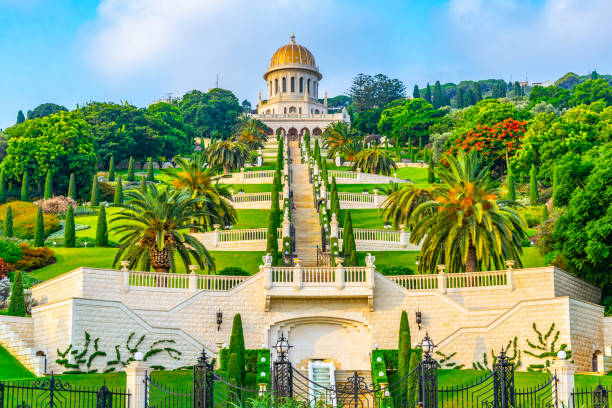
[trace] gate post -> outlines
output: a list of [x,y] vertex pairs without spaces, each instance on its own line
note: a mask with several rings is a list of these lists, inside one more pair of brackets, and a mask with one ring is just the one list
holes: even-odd
[[553,403],[556,399],[560,403],[559,406],[563,406],[570,407],[571,395],[574,389],[574,381],[575,365],[570,360],[562,359],[554,359],[551,365],[551,371],[555,374],[556,388],[556,395],[554,395],[555,391],[554,383],[552,388],[553,396]]
[[[132,360],[124,369],[126,373],[126,389],[128,393],[127,397],[126,406],[132,406],[136,408],[143,408],[148,406],[148,396],[146,391],[147,383],[147,371],[150,371],[150,366],[145,362],[136,360]],[[130,405],[130,393],[131,397],[132,405]]]
[[502,349],[495,366],[494,385],[494,395],[496,406],[500,408],[510,408],[514,407],[515,394],[514,385],[514,369],[513,364],[509,362],[507,357],[503,348]]
[[430,356],[435,346],[427,332],[426,335],[419,346],[423,351],[424,356],[422,361],[419,364],[419,407],[428,408],[438,408],[437,396],[438,392],[437,385],[437,368],[438,362]]
[[201,355],[198,359],[197,364],[193,366],[193,403],[194,408],[209,408],[213,406],[213,369],[208,360],[205,349],[203,349]]
[[293,371],[291,363],[287,358],[288,351],[291,346],[289,344],[283,333],[281,332],[280,336],[275,346],[278,360],[273,363],[273,372],[272,391],[275,397],[286,398],[293,398]]

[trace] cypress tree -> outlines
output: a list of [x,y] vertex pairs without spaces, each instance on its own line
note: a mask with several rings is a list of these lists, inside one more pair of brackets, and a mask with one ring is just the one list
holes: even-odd
[[23,174],[22,180],[21,193],[21,201],[29,201],[29,172],[26,170]]
[[107,222],[105,210],[105,206],[101,206],[99,211],[97,223],[96,236],[96,247],[104,247],[108,246],[107,226]]
[[240,314],[235,314],[233,320],[232,331],[230,339],[229,351],[230,355],[236,354],[236,359],[238,367],[239,381],[243,381],[246,377],[245,356],[245,346],[242,323]]
[[71,173],[70,175],[69,182],[69,186],[67,195],[71,198],[76,201],[76,190],[75,177],[74,173]]
[[141,181],[140,189],[144,195],[145,194],[147,193],[147,184],[145,176],[142,176]]
[[465,92],[463,88],[458,88],[457,92],[456,101],[457,108],[463,108],[465,105],[464,98]]
[[111,156],[109,163],[109,167],[108,178],[109,181],[115,181],[115,167],[114,156]]
[[444,101],[442,93],[441,86],[439,81],[435,81],[437,82],[434,84],[433,99],[433,104],[434,108],[439,108],[444,105]]
[[280,214],[278,190],[273,189],[271,196],[271,209],[269,217],[269,222],[267,234],[267,242],[266,251],[272,255],[273,259],[273,264],[277,264],[278,254],[278,237],[277,228],[279,227],[280,219]]
[[44,225],[43,212],[41,207],[38,207],[36,219],[35,223],[34,246],[37,247],[44,247]]
[[13,223],[12,210],[10,204],[7,208],[4,221],[3,230],[4,237],[13,237]]
[[46,176],[44,190],[44,196],[43,196],[45,200],[52,198],[53,192],[52,179],[53,181],[53,172],[52,170],[48,170]]
[[343,236],[343,251],[345,259],[344,266],[357,266],[357,257],[356,246],[350,211],[351,210],[347,210],[345,218]]
[[147,181],[151,182],[155,182],[153,166],[151,157],[148,158],[147,177]]
[[513,173],[511,167],[508,167],[507,170],[507,199],[512,201],[516,200],[516,190]]
[[242,385],[240,369],[239,368],[238,357],[236,353],[230,353],[229,357],[227,377],[231,385],[232,384],[238,386]]
[[425,98],[424,98],[427,102],[432,103],[432,95],[431,88],[428,82],[426,87],[425,94]]
[[401,314],[399,330],[398,349],[398,374],[400,379],[405,377],[409,372],[410,359],[411,349],[411,340],[410,331],[407,313],[404,309]]
[[549,217],[549,213],[547,204],[543,204],[542,209],[541,216],[541,220],[542,222],[548,219]]
[[17,115],[17,119],[16,124],[19,124],[25,122],[25,117],[22,111],[23,110],[19,110]]
[[515,81],[514,84],[514,96],[522,96],[521,87],[518,81]]
[[1,172],[0,170],[0,204],[4,203],[6,200],[6,179],[5,174],[3,169]]
[[14,280],[11,289],[11,293],[8,311],[8,316],[17,316],[24,317],[26,314],[26,310],[24,292],[21,271],[15,271]]
[[76,244],[75,231],[74,211],[72,206],[69,206],[66,214],[64,236],[64,246],[67,248],[74,248]]
[[533,206],[537,204],[538,198],[538,190],[536,174],[536,169],[534,164],[533,163],[530,172],[530,186],[529,190],[530,198],[530,204]]
[[420,97],[420,92],[418,87],[415,83],[413,91],[413,98],[420,98],[421,96]]
[[128,167],[127,175],[127,179],[130,183],[131,182],[135,181],[134,168],[134,161],[133,157],[130,157]]
[[91,194],[90,203],[91,206],[97,206],[100,204],[98,179],[96,174],[94,174],[93,178]]
[[[406,381],[407,398],[406,399],[408,403],[407,406],[412,407],[417,405],[418,379],[418,375],[415,374],[409,377]],[[409,369],[408,373],[415,371],[419,364],[419,357],[418,353],[411,353]]]
[[474,93],[475,101],[476,103],[482,100],[482,93],[481,88],[479,83],[477,81],[474,86]]
[[422,152],[422,136],[419,136],[419,141],[417,154],[417,158],[420,157],[420,156]]
[[472,89],[468,89],[464,97],[464,107],[466,107],[474,105],[476,102],[474,92]]
[[433,184],[435,181],[434,166],[432,157],[429,158],[428,175],[428,182],[429,184]]
[[559,204],[559,199],[557,193],[559,182],[559,170],[558,166],[555,165],[553,171],[553,184],[552,188],[553,190],[552,199],[553,207],[557,207]]
[[121,176],[119,173],[117,180],[114,197],[114,204],[116,205],[123,204],[123,188],[122,183]]

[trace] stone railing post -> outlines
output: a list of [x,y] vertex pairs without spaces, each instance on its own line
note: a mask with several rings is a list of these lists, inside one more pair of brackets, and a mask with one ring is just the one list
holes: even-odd
[[406,226],[405,224],[401,224],[400,227],[399,238],[399,242],[401,247],[407,247],[408,245],[408,233],[406,230]]
[[[132,361],[123,369],[126,373],[126,389],[130,396],[126,396],[126,406],[139,407],[144,407],[148,405],[146,400],[146,384],[145,384],[147,372],[151,372],[151,368],[147,362],[136,360]],[[142,361],[142,353],[138,352],[135,353],[135,357],[139,357]]]
[[197,278],[196,273],[198,266],[196,265],[190,265],[188,266],[189,272],[189,288],[190,292],[194,292],[197,291]]
[[130,272],[128,268],[130,263],[129,261],[125,260],[121,261],[120,262],[122,275],[123,285],[123,292],[128,292],[129,290],[129,276]]
[[266,395],[267,391],[267,383],[260,383],[258,384],[259,388],[259,395],[260,397],[264,397]]
[[297,290],[301,290],[302,286],[302,271],[300,263],[301,263],[301,259],[296,257],[294,260],[295,266],[293,272],[293,279],[294,289]]
[[240,182],[244,182],[244,168],[241,168],[240,171]]
[[336,288],[341,291],[344,287],[344,272],[343,265],[344,259],[340,257],[336,257],[335,259],[336,265],[335,278]]
[[438,291],[443,294],[447,294],[447,280],[445,272],[446,266],[447,265],[437,265],[438,273],[437,280],[438,278]]
[[393,180],[396,184],[399,180],[397,176],[397,172],[394,173],[394,178]]
[[331,230],[330,231],[330,237],[333,238],[338,238],[339,233],[338,228],[338,222],[337,217],[335,213],[331,214],[330,226]]
[[282,236],[283,238],[287,238],[290,237],[290,223],[287,212],[285,214],[282,223]]
[[320,191],[321,197],[322,199],[326,199],[326,184],[324,180],[321,184]]
[[290,189],[288,183],[285,183],[283,187],[283,199],[288,199],[290,196]]
[[272,264],[273,258],[270,253],[268,253],[262,257],[263,265],[260,265],[260,272],[264,272],[264,289],[269,289],[273,286],[272,277]]
[[511,288],[509,289],[514,290],[515,286],[514,285],[514,280],[513,273],[515,262],[514,260],[507,260],[506,263],[507,269],[506,273],[507,285]]
[[375,261],[376,257],[371,255],[372,254],[368,253],[365,258],[366,264],[366,286],[370,289],[374,288],[375,283],[374,283]]
[[[571,395],[574,389],[574,376],[576,369],[574,364],[570,360],[557,358],[553,360],[550,368],[557,378],[557,385],[556,389],[559,406],[570,407]],[[554,393],[554,388],[552,388],[552,392]]]
[[214,228],[213,235],[213,246],[215,247],[219,247],[220,243],[220,224],[214,224],[213,227]]
[[357,173],[356,178],[357,182],[360,182],[361,180],[361,170],[362,169],[358,168],[357,167],[356,172]]
[[335,165],[337,166],[341,166],[342,164],[342,162],[340,156],[338,152],[336,152],[335,159]]

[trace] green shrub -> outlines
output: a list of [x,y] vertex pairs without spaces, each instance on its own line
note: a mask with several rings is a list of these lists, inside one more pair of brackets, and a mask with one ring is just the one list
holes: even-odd
[[103,247],[108,246],[107,223],[105,208],[105,206],[101,206],[99,211],[97,223],[96,236],[95,246],[99,247]]
[[19,316],[23,317],[26,313],[26,308],[25,304],[24,291],[21,275],[21,271],[17,271],[14,276],[14,279],[11,288],[11,293],[8,311],[8,316]]
[[127,175],[127,179],[130,183],[131,182],[135,181],[134,170],[134,161],[133,157],[130,157],[128,167]]
[[245,270],[239,267],[231,266],[227,266],[229,267],[226,267],[220,271],[219,270],[219,275],[230,276],[250,276],[250,274]]
[[111,181],[115,181],[115,167],[114,156],[111,156],[109,163],[109,167],[108,180]]
[[524,218],[530,228],[536,226],[540,223],[541,219],[542,211],[541,207],[537,206],[524,206],[526,207],[519,208],[518,211]]
[[0,257],[9,264],[13,264],[19,260],[23,257],[23,255],[18,243],[13,240],[4,239],[0,239]]
[[71,173],[70,175],[69,182],[69,186],[67,196],[71,198],[76,201],[76,188],[75,177],[74,173]]
[[66,216],[65,224],[64,241],[64,246],[67,248],[75,248],[75,225],[73,208],[69,206]]
[[54,252],[49,247],[33,247],[26,243],[22,243],[19,247],[23,254],[22,259],[18,260],[14,265],[17,270],[30,271],[38,269],[51,264],[55,262]]
[[[30,202],[17,201],[13,201],[6,204],[0,205],[0,219],[5,220],[7,209],[10,206],[12,214],[13,236],[22,239],[34,239],[36,223],[36,216],[39,207],[35,204]],[[60,224],[57,215],[51,214],[43,214],[44,228],[44,235],[47,236],[60,229]]]
[[387,265],[382,268],[381,273],[382,274],[386,276],[411,275],[415,274],[414,270],[407,266],[403,265]]
[[35,224],[34,246],[38,247],[42,247],[44,244],[45,235],[44,237],[44,229],[43,212],[41,207],[39,207],[37,213]]
[[271,363],[270,361],[271,357],[269,349],[263,349],[259,350],[247,350],[247,372],[249,367],[248,360],[249,352],[256,351],[256,373],[257,383],[265,383],[270,384],[270,379]]
[[231,353],[229,359],[227,375],[230,383],[238,386],[242,384],[240,365],[238,361],[238,355],[235,353]]
[[100,202],[104,201],[105,202],[109,202],[109,203],[114,201],[115,189],[111,184],[104,182],[100,182],[98,183],[99,189],[99,198]]
[[[24,289],[28,289],[35,285],[36,285],[42,282],[32,277],[27,273],[23,273],[21,274],[22,284]],[[17,271],[10,271],[9,273],[8,271],[8,276],[9,280],[14,281]]]

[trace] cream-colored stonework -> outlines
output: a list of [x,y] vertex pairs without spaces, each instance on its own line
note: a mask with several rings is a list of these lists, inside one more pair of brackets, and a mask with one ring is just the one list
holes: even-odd
[[[41,304],[33,308],[32,333],[22,332],[22,336],[32,338],[33,347],[45,351],[49,359],[48,370],[62,371],[55,363],[57,349],[63,350],[70,344],[82,347],[85,331],[100,340],[101,349],[112,356],[115,344],[123,347],[132,332],[147,336],[140,349],[145,353],[155,340],[174,340],[174,347],[183,353],[177,361],[165,354],[152,357],[150,363],[170,368],[192,364],[202,346],[215,355],[220,345],[229,341],[232,317],[238,312],[242,316],[246,346],[254,349],[273,344],[282,330],[293,346],[289,358],[300,365],[312,359],[331,359],[343,370],[369,370],[371,350],[377,347],[385,349],[396,348],[400,314],[402,310],[408,311],[412,340],[419,341],[427,331],[444,354],[457,353],[452,360],[471,368],[473,360],[482,362],[483,353],[497,352],[515,337],[522,354],[520,370],[540,361],[524,353],[529,349],[527,341],[538,341],[532,326],[535,322],[539,330],[546,331],[554,323],[559,335],[556,347],[566,343],[579,370],[591,372],[593,356],[611,344],[612,325],[603,316],[603,307],[599,306],[599,293],[595,288],[553,267],[467,274],[393,277],[393,281],[375,272],[369,276],[368,267],[352,270],[348,268],[276,268],[265,264],[257,274],[249,278],[164,274],[82,268],[33,287],[33,295]],[[95,359],[93,366],[99,370],[105,369],[106,359]],[[415,322],[415,311],[421,311],[422,321],[420,328]],[[223,314],[223,323],[217,328],[216,314],[220,310]]]

